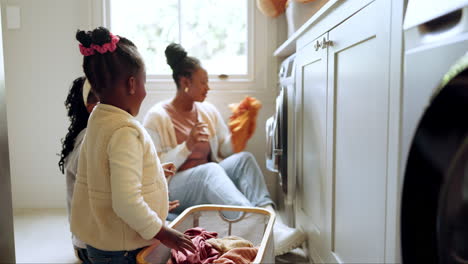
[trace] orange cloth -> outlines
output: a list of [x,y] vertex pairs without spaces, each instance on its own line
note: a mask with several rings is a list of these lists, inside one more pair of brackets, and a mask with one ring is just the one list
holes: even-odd
[[248,96],[238,104],[232,104],[228,106],[231,108],[232,114],[228,124],[231,134],[231,140],[234,152],[236,153],[241,151],[245,149],[247,142],[252,136],[255,131],[258,112],[261,107],[261,102],[256,99]]
[[213,263],[232,264],[248,264],[255,260],[255,258],[258,252],[258,247],[253,248],[249,247],[242,247],[240,248],[235,248],[230,250],[214,261]]

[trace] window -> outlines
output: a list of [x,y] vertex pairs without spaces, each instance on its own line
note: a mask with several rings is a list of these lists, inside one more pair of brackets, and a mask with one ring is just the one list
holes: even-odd
[[165,76],[169,78],[171,71],[166,62],[164,51],[167,45],[173,42],[180,43],[187,51],[189,55],[200,59],[204,68],[206,68],[211,77],[225,74],[234,79],[245,79],[251,76],[252,66],[250,62],[251,46],[249,42],[250,21],[252,20],[249,15],[249,0],[168,0],[164,1],[144,0],[107,0],[108,23],[112,32],[129,38],[137,45],[146,62],[148,75],[156,78]]

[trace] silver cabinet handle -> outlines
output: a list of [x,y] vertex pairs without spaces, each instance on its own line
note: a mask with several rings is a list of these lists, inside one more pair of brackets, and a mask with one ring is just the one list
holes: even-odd
[[314,46],[315,50],[318,51],[318,50],[322,45],[319,40],[317,40]]
[[333,46],[333,41],[327,40],[324,36],[322,43],[322,49],[324,49],[330,46]]

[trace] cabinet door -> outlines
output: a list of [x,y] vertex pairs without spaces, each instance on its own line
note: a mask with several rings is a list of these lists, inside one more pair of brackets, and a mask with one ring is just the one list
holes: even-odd
[[376,0],[329,32],[329,38],[334,44],[328,49],[329,83],[329,106],[329,118],[334,120],[334,133],[329,135],[335,137],[330,149],[333,153],[330,166],[334,168],[333,177],[334,184],[333,192],[332,251],[340,262],[349,263],[383,263],[385,254],[385,229],[387,162],[388,109],[389,89],[389,13],[383,10],[388,10],[390,1]]
[[331,229],[330,223],[331,215],[330,211],[331,207],[330,182],[327,176],[326,164],[327,106],[327,50],[316,46],[326,35],[324,35],[297,52],[296,60],[297,130],[297,190],[296,212],[297,226],[303,229],[308,234],[308,241],[307,245],[310,256],[314,261],[324,262],[328,261],[326,255],[330,253]]

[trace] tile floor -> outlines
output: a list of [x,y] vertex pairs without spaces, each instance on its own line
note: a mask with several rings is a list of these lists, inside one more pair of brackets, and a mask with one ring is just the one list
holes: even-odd
[[[21,209],[14,212],[15,245],[16,249],[16,260],[18,264],[25,263],[79,263],[74,255],[70,237],[67,213],[66,209]],[[292,252],[276,258],[276,263],[308,263],[303,250],[297,249]]]

